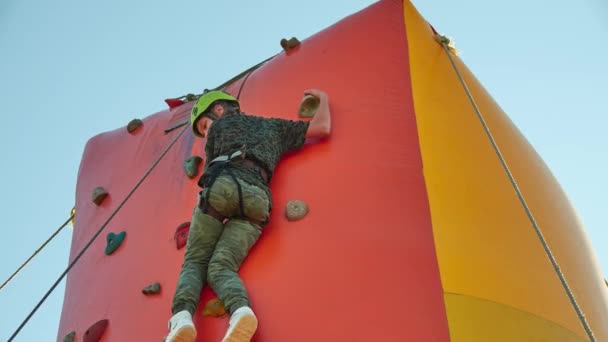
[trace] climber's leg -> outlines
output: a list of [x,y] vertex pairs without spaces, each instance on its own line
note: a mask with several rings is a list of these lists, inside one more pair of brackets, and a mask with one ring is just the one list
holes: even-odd
[[197,334],[192,319],[200,298],[201,290],[206,281],[208,265],[214,249],[223,229],[222,221],[202,212],[197,206],[194,211],[190,227],[188,239],[182,267],[173,299],[172,308],[173,315],[169,322],[169,333],[166,339],[167,342],[193,342]]
[[188,239],[182,267],[173,299],[172,310],[173,314],[185,310],[193,314],[199,301],[201,289],[205,284],[207,276],[207,268],[217,242],[222,233],[223,225],[221,221],[207,214],[203,213],[199,208],[195,208],[190,227]]
[[248,341],[255,332],[257,325],[257,320],[250,307],[250,302],[244,285],[237,272],[244,259],[261,234],[261,226],[251,222],[239,219],[232,219],[227,223],[209,264],[208,275],[210,285],[223,303],[228,312],[232,315],[230,322],[230,327],[224,341]]
[[227,222],[223,233],[217,244],[215,251],[209,263],[208,275],[209,283],[220,299],[224,304],[225,308],[231,313],[240,307],[245,306],[249,306],[249,300],[244,285],[237,272],[241,264],[247,255],[250,249],[258,239],[261,233],[261,226],[244,220],[237,219],[233,219]]

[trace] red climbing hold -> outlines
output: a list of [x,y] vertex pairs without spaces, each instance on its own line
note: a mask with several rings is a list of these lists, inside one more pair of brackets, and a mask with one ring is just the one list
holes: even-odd
[[190,226],[190,222],[186,222],[186,223],[181,224],[176,230],[174,237],[176,242],[176,246],[178,250],[184,247],[187,243]]
[[97,322],[90,327],[85,333],[83,337],[83,341],[86,342],[99,342],[104,333],[108,325],[109,321],[106,319]]
[[169,107],[171,109],[179,106],[185,103],[181,100],[177,99],[165,99],[165,101]]

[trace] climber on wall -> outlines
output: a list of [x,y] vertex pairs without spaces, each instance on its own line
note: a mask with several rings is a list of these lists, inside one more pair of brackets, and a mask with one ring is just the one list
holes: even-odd
[[191,122],[193,133],[199,137],[208,136],[205,148],[206,158],[204,172],[198,183],[203,189],[199,194],[198,205],[194,209],[183,263],[173,300],[172,309],[173,315],[169,321],[169,332],[166,342],[195,341],[196,331],[192,318],[200,298],[201,289],[207,281],[218,296],[231,316],[228,330],[223,341],[249,341],[256,331],[258,322],[252,310],[244,285],[237,272],[242,262],[268,222],[272,201],[269,183],[275,168],[284,153],[300,149],[304,144],[306,138],[322,138],[330,135],[331,125],[328,95],[321,91],[314,89],[305,91],[305,95],[314,96],[318,101],[318,110],[311,121],[297,121],[248,115],[240,111],[238,100],[229,94],[221,91],[208,91],[199,98],[192,109]]

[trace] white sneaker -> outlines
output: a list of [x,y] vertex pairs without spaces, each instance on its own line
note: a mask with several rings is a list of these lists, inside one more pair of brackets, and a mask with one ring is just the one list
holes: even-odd
[[165,340],[167,342],[194,342],[197,334],[196,329],[193,323],[191,314],[188,311],[184,310],[173,315],[169,321],[169,333]]
[[241,307],[234,312],[230,320],[230,325],[226,334],[222,341],[223,342],[249,342],[255,333],[258,325],[258,321],[251,308],[247,307]]

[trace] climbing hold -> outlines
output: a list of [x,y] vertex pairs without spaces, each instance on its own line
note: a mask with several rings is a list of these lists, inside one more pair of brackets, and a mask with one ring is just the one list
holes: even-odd
[[108,195],[108,192],[102,187],[99,187],[95,188],[92,195],[92,199],[95,204],[99,206],[99,205],[103,204],[102,203]]
[[223,304],[218,298],[214,298],[214,299],[209,300],[206,304],[202,312],[204,316],[219,317],[220,317],[226,314],[226,312],[225,308]]
[[300,117],[308,118],[314,116],[320,104],[320,99],[315,96],[311,95],[305,95],[303,98],[298,111]]
[[199,166],[202,162],[202,158],[198,156],[193,156],[189,158],[184,162],[184,169],[188,177],[191,179],[197,176],[198,172]]
[[148,295],[156,294],[160,293],[161,289],[161,284],[157,282],[149,285],[145,287],[142,291],[143,294]]
[[286,216],[289,221],[293,221],[298,220],[304,217],[308,213],[309,209],[307,204],[302,201],[296,200],[292,200],[287,203],[286,208]]
[[176,242],[176,246],[178,250],[184,247],[187,243],[190,226],[190,222],[185,222],[187,223],[181,223],[176,230],[174,237]]
[[85,333],[83,337],[83,341],[86,342],[99,342],[104,333],[108,325],[109,321],[106,319],[97,322],[90,327]]
[[114,253],[120,246],[124,240],[126,236],[126,232],[124,231],[118,234],[110,233],[107,236],[107,245],[105,251],[105,255],[110,255]]
[[130,134],[131,133],[135,131],[138,128],[143,125],[143,121],[139,119],[133,119],[132,122],[131,120],[127,126],[127,129]]
[[293,37],[292,38],[288,40],[284,38],[282,40],[281,38],[280,44],[286,53],[287,52],[293,49],[301,44],[300,42],[297,38]]
[[178,99],[165,99],[166,104],[168,105],[170,109],[177,107],[185,103],[182,100]]
[[77,332],[73,331],[63,337],[63,342],[73,342],[75,337],[76,333]]

